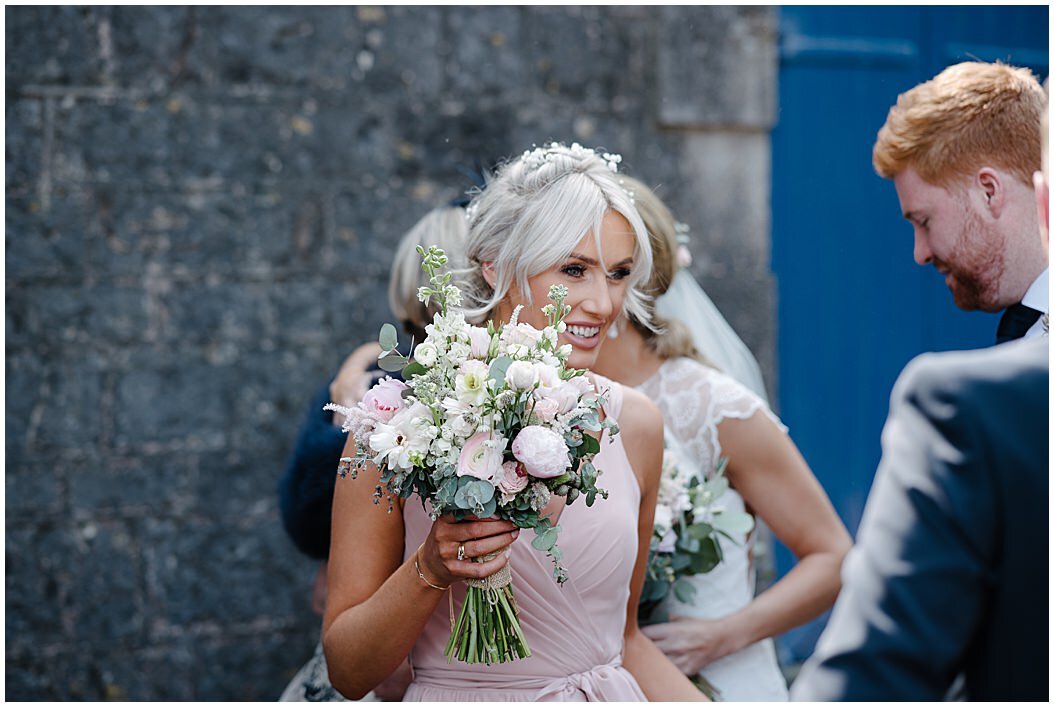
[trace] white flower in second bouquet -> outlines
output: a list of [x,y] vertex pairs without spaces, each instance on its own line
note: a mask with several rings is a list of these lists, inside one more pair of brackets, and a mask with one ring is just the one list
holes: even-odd
[[510,389],[518,391],[532,390],[538,381],[538,376],[533,363],[526,361],[514,361],[507,369],[505,377],[506,383]]
[[399,411],[388,423],[378,423],[369,440],[370,448],[378,454],[374,461],[379,465],[385,459],[390,468],[408,470],[422,463],[431,441],[435,436],[435,429],[431,424],[431,413],[427,407],[419,403]]
[[426,368],[430,368],[435,365],[438,357],[438,351],[435,345],[431,342],[425,341],[417,346],[414,353],[414,360]]
[[500,481],[502,470],[502,462],[506,441],[499,437],[490,433],[478,433],[466,441],[460,453],[456,472],[458,476],[472,476],[479,479],[489,481]]
[[671,529],[662,535],[656,550],[661,553],[672,553],[676,551],[676,545],[678,538],[677,533]]
[[524,466],[529,474],[537,478],[551,478],[559,476],[565,472],[570,464],[567,447],[562,437],[550,429],[540,426],[532,425],[523,428],[513,441],[512,450],[514,455]]
[[654,533],[660,537],[664,537],[670,532],[673,522],[673,515],[672,511],[668,506],[662,505],[656,505],[655,513],[653,522],[654,528]]

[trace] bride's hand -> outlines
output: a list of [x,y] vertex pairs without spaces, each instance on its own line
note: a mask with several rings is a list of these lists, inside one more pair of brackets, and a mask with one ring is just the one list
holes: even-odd
[[686,675],[695,675],[704,667],[714,661],[736,650],[724,634],[722,621],[697,618],[674,618],[670,622],[642,627],[641,631],[651,639],[660,650]]
[[[451,515],[443,515],[433,523],[431,531],[418,551],[418,559],[430,581],[443,585],[470,578],[482,578],[490,576],[504,567],[508,560],[504,551],[518,537],[519,531],[511,521],[492,519],[470,519],[455,521]],[[497,557],[483,562],[472,562],[473,558],[481,557],[497,552]],[[457,557],[462,546],[461,558]]]

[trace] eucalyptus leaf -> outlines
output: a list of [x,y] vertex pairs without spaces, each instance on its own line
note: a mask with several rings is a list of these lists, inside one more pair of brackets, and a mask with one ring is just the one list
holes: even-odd
[[389,323],[385,323],[381,327],[378,340],[379,344],[384,351],[391,351],[397,348],[398,342],[397,331],[393,325]]
[[600,450],[600,444],[597,439],[590,435],[584,435],[582,441],[580,452],[580,454],[597,454]]
[[708,523],[699,522],[687,527],[686,534],[697,539],[701,540],[712,535],[714,530]]
[[717,530],[732,534],[740,533],[745,534],[753,530],[755,522],[752,516],[746,513],[734,512],[722,512],[714,515],[711,519],[711,523]]
[[500,388],[504,385],[505,377],[507,370],[513,361],[510,357],[503,356],[494,360],[490,365],[488,377],[495,381],[496,386]]
[[427,372],[427,370],[424,366],[414,360],[402,369],[402,377],[405,382],[416,376],[421,375]]
[[408,362],[405,356],[397,353],[390,353],[379,359],[378,364],[381,369],[387,372],[399,372],[406,366]]
[[559,531],[558,527],[555,526],[538,533],[532,541],[532,547],[541,551],[550,551],[555,545],[557,541]]
[[705,483],[705,491],[710,494],[713,499],[719,498],[729,489],[729,483],[726,477],[719,475],[718,474]]
[[683,577],[677,579],[672,586],[675,597],[681,602],[687,604],[693,604],[697,592],[697,588]]

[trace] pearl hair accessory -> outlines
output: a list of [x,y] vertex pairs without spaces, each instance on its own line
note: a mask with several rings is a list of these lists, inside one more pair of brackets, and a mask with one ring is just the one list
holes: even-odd
[[535,145],[533,149],[524,151],[521,158],[527,170],[534,170],[553,160],[559,150],[565,150],[574,158],[583,159],[592,156],[598,156],[605,162],[609,170],[614,173],[618,173],[618,167],[622,160],[622,155],[615,153],[599,153],[576,142],[567,147],[558,142],[552,142],[545,146],[539,147]]
[[690,231],[690,227],[686,224],[680,222],[676,222],[674,227],[678,246],[676,253],[676,259],[679,266],[683,268],[689,267],[692,262],[692,256],[688,246],[690,239],[689,235]]

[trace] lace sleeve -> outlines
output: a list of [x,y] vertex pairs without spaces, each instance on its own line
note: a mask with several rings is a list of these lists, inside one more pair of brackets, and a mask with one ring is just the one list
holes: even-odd
[[709,477],[713,472],[721,455],[721,448],[717,427],[724,419],[748,419],[760,410],[786,434],[787,429],[761,398],[745,387],[722,373],[688,358],[669,360],[640,389],[654,401],[663,414],[667,427],[694,459],[703,475]]

